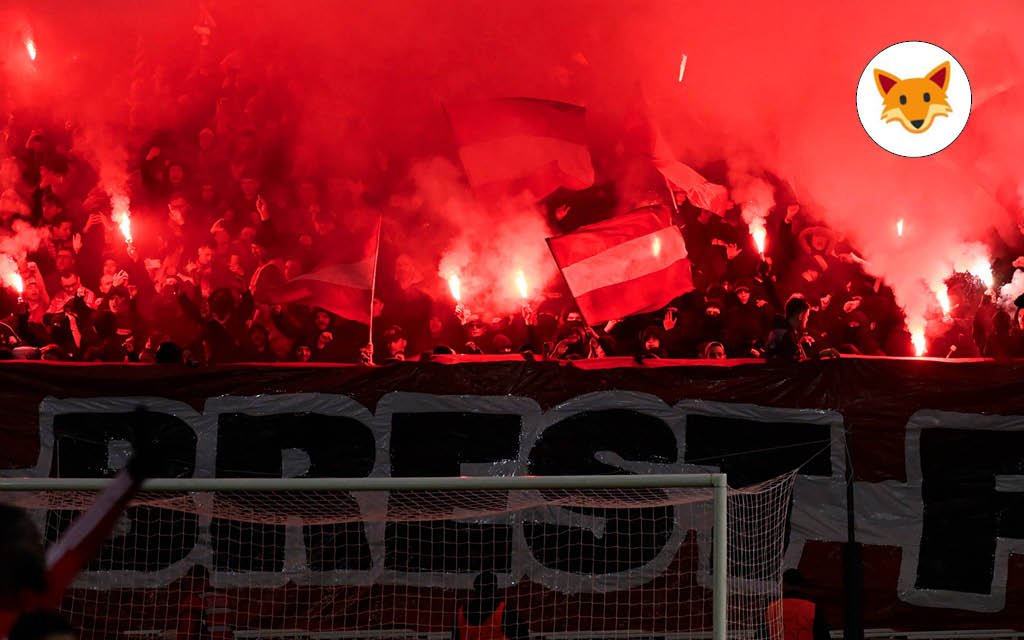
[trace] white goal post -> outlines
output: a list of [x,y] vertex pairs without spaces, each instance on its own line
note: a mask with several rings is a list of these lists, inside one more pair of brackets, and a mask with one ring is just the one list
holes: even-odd
[[[226,623],[220,636],[205,630],[203,637],[260,638],[448,638],[444,625],[460,619],[456,603],[468,597],[472,576],[486,570],[505,576],[500,588],[519,587],[515,602],[530,638],[697,638],[756,637],[763,634],[767,604],[779,596],[785,522],[793,475],[738,490],[730,490],[723,472],[638,475],[386,478],[193,478],[148,480],[101,558],[78,580],[65,600],[64,609],[84,627],[82,637],[199,638],[172,628],[189,595],[177,567],[205,566],[202,599],[214,593],[233,599],[230,607],[208,601],[199,610],[249,609],[245,623]],[[50,543],[110,479],[0,478],[0,501],[28,508]],[[370,559],[357,566],[339,550],[352,542],[352,524],[359,524]],[[289,612],[308,589],[321,609],[315,622]],[[322,594],[347,589],[336,601],[360,599],[359,606],[348,612]],[[177,527],[199,532],[177,556]],[[158,566],[141,567],[139,556],[167,560]],[[425,557],[431,554],[466,555],[461,562]],[[276,556],[278,563],[254,568],[265,556]],[[243,560],[221,561],[230,552]],[[564,620],[573,617],[580,619],[575,628]],[[217,622],[202,623],[216,632]]]

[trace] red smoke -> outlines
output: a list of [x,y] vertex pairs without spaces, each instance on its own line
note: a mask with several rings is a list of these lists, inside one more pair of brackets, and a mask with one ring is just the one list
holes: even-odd
[[[859,3],[702,1],[623,3],[615,0],[424,3],[409,2],[335,3],[210,0],[205,14],[189,3],[163,0],[134,5],[117,2],[68,3],[62,0],[13,1],[2,10],[3,111],[50,109],[55,126],[73,122],[112,196],[122,187],[126,148],[135,150],[140,133],[188,121],[191,104],[176,90],[197,78],[194,57],[204,37],[220,61],[234,52],[244,61],[242,82],[271,83],[291,105],[300,131],[286,151],[299,174],[316,171],[361,184],[388,221],[389,239],[414,256],[431,287],[444,296],[446,275],[460,274],[465,302],[511,307],[520,301],[514,274],[522,269],[533,295],[555,273],[542,239],[548,232],[537,212],[520,203],[502,211],[478,208],[463,190],[443,109],[445,102],[496,96],[536,96],[588,106],[596,165],[613,165],[622,142],[622,122],[640,81],[658,121],[681,160],[696,165],[726,159],[735,198],[753,232],[775,202],[757,176],[767,171],[793,184],[803,210],[823,219],[859,248],[871,271],[890,283],[915,326],[938,303],[936,286],[959,263],[979,272],[991,242],[1023,249],[1017,229],[1024,189],[1017,165],[1024,138],[1022,71],[1024,4],[1008,2]],[[949,149],[931,157],[905,160],[879,149],[864,133],[856,116],[855,89],[863,66],[881,49],[908,38],[931,41],[956,55],[971,80],[975,107],[964,134]],[[26,54],[26,33],[41,53],[34,63]],[[892,233],[895,219],[906,222],[903,234]]]

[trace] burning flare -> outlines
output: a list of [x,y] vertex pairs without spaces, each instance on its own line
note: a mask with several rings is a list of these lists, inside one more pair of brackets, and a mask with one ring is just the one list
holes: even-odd
[[24,291],[24,285],[23,280],[19,273],[13,270],[6,275],[7,284],[16,290],[16,291],[20,297]]
[[133,239],[131,229],[131,216],[129,206],[129,197],[120,190],[114,190],[109,194],[111,195],[112,215],[112,219],[118,226],[125,240],[129,244],[133,244]]
[[678,77],[678,82],[681,83],[683,79],[687,61],[687,55],[684,53],[681,58]]
[[518,270],[515,278],[517,287],[521,298],[525,301],[528,297],[528,290],[527,283],[523,270]]
[[457,303],[461,301],[461,286],[459,276],[455,274],[453,274],[448,277],[448,284],[452,297]]
[[924,355],[926,352],[926,340],[923,330],[916,330],[911,335],[911,340],[915,351],[915,355],[919,357]]
[[127,243],[131,244],[133,241],[131,230],[131,224],[130,215],[126,210],[121,217],[118,223],[119,228]]
[[661,249],[661,243],[660,238],[656,236],[653,240],[652,245],[652,253],[655,258],[659,257]]
[[898,237],[902,237],[903,235],[904,221],[903,219],[899,219],[896,224],[897,233]]
[[935,290],[936,297],[944,315],[948,315],[951,309],[951,305],[946,286],[942,285]]
[[750,233],[754,241],[759,253],[763,256],[765,250],[766,236],[766,230],[763,218],[756,218],[750,223],[749,227]]
[[35,44],[33,39],[29,36],[30,37],[26,37],[25,44],[26,51],[31,61],[35,61],[37,57],[37,52]]
[[983,282],[987,289],[991,290],[994,283],[994,278],[990,264],[986,258],[979,258],[968,268],[968,272],[972,275],[978,278]]

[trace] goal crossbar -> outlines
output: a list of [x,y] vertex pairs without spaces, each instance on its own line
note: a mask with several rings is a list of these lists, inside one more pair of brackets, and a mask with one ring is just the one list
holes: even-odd
[[[166,478],[146,480],[142,487],[143,491],[186,492],[236,492],[271,491],[275,492],[346,491],[401,491],[522,490],[563,489],[572,490],[595,489],[718,488],[727,489],[726,474],[716,473],[692,474],[609,475],[524,476],[398,477],[349,478]],[[0,478],[0,492],[73,491],[100,491],[113,481],[107,478]]]

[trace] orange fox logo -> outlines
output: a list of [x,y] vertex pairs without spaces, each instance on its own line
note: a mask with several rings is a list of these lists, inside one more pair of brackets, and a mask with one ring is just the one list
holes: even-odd
[[947,91],[950,75],[950,64],[947,60],[935,68],[924,77],[903,79],[880,69],[874,69],[874,78],[879,92],[883,98],[883,108],[882,119],[888,122],[898,121],[910,133],[921,133],[929,129],[936,117],[945,116],[952,112],[947,97]]

